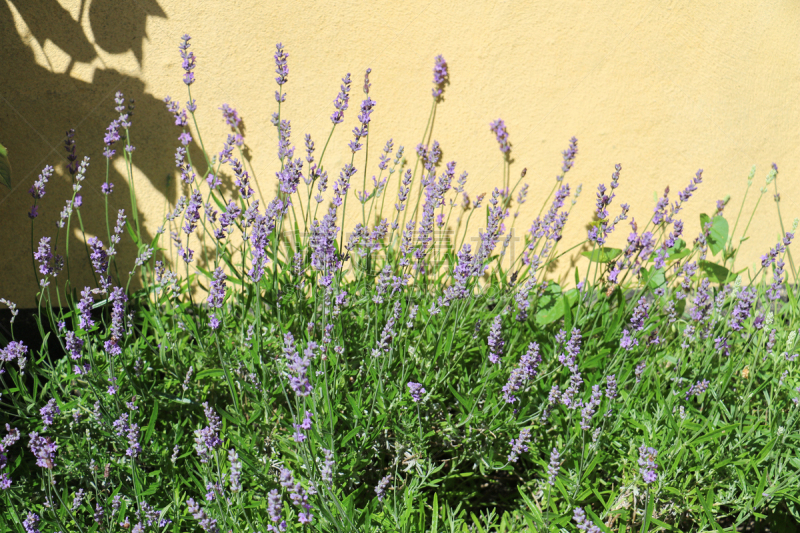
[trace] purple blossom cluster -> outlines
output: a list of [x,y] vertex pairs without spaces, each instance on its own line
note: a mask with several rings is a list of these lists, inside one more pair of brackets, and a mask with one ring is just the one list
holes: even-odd
[[362,102],[360,112],[358,119],[361,125],[354,128],[353,131],[354,138],[348,145],[353,153],[359,151],[364,145],[359,141],[368,136],[369,130],[369,126],[371,119],[371,115],[376,102],[369,97],[369,89],[370,85],[369,80],[371,69],[367,68],[365,75],[364,91],[367,97]]
[[293,440],[298,443],[302,443],[307,439],[307,435],[304,433],[312,428],[312,421],[313,413],[306,411],[304,418],[300,424],[293,424],[295,432],[293,435]]
[[194,432],[195,438],[195,450],[201,463],[207,463],[213,450],[214,450],[222,445],[222,441],[219,436],[219,432],[221,427],[221,421],[219,417],[209,405],[206,401],[202,405],[207,422],[206,426]]
[[314,352],[317,348],[317,344],[313,341],[309,341],[301,356],[298,352],[295,343],[294,337],[290,332],[284,333],[283,344],[283,354],[289,375],[289,385],[296,395],[301,397],[309,395],[313,388],[310,382],[307,374]]
[[206,533],[220,533],[220,530],[217,524],[217,520],[212,518],[198,505],[192,497],[187,500],[187,508],[189,512],[198,523],[201,529]]
[[578,142],[577,138],[573,136],[569,141],[569,145],[567,149],[562,152],[562,174],[556,178],[558,182],[562,181],[565,175],[570,171],[574,164],[574,162],[578,152],[577,143]]
[[290,499],[295,506],[302,509],[298,514],[298,521],[300,525],[309,524],[313,522],[313,515],[311,512],[312,508],[308,499],[308,492],[304,489],[300,483],[296,482],[291,471],[283,467],[280,471],[280,484],[288,491]]
[[[139,442],[140,434],[140,430],[139,426],[131,421],[131,413],[122,413],[118,419],[114,421],[112,425],[116,436],[125,438],[127,442],[126,456],[135,458],[141,453],[142,449]],[[136,409],[135,406],[130,405],[129,408],[134,407],[132,411]]]
[[539,345],[535,342],[530,342],[526,353],[521,357],[519,363],[512,371],[506,384],[503,388],[503,392],[504,398],[507,403],[513,403],[517,401],[516,393],[521,390],[525,382],[533,379],[538,374],[538,367],[541,362],[541,356],[539,352]]
[[278,103],[285,102],[286,94],[280,92],[283,85],[287,82],[289,70],[287,61],[289,56],[284,49],[283,44],[279,43],[276,46],[276,50],[274,57],[276,68],[275,73],[278,75],[275,79],[279,87],[279,90],[275,92],[275,98]]
[[615,168],[610,185],[610,192],[607,194],[606,186],[602,183],[598,185],[598,188],[595,213],[599,221],[588,231],[588,237],[589,241],[601,246],[605,244],[608,237],[614,230],[618,223],[626,219],[629,208],[628,204],[621,204],[621,213],[611,222],[608,221],[609,215],[607,208],[611,203],[615,195],[614,191],[618,186],[619,175],[621,170],[621,165],[617,164]]
[[[24,372],[27,361],[26,355],[28,354],[28,347],[20,341],[12,341],[7,344],[5,348],[0,349],[0,363],[9,363],[16,361],[20,372]],[[0,374],[2,374],[4,370],[0,367]]]
[[287,529],[287,525],[285,521],[282,517],[282,502],[280,494],[277,489],[272,489],[268,495],[268,503],[267,507],[269,516],[272,523],[267,525],[267,531],[274,532],[282,532]]
[[560,462],[561,456],[557,449],[553,447],[550,455],[550,459],[548,467],[548,482],[551,487],[555,485],[555,481],[558,475],[559,470],[560,466]]
[[34,258],[39,264],[39,272],[43,277],[40,281],[40,286],[45,287],[49,285],[48,276],[56,277],[63,268],[64,261],[62,256],[53,253],[50,243],[51,237],[42,237],[39,243],[37,252],[34,253]]
[[531,439],[530,428],[523,428],[520,432],[518,438],[515,439],[511,439],[510,443],[511,447],[511,451],[507,458],[508,462],[512,462],[517,463],[520,454],[528,451],[528,445]]
[[449,83],[449,77],[448,66],[443,56],[438,54],[435,59],[435,62],[433,70],[434,75],[433,80],[434,87],[432,91],[433,96],[437,101],[441,100],[445,84]]
[[[213,279],[210,285],[209,295],[207,301],[210,308],[215,309],[222,309],[226,291],[226,283],[227,275],[222,267],[217,267],[214,272]],[[215,330],[219,328],[220,323],[215,310],[209,317],[209,324],[211,328]]]
[[603,531],[587,518],[584,510],[580,507],[575,507],[573,515],[573,521],[575,522],[576,526],[579,531],[584,531],[587,533],[600,533]]
[[36,459],[37,466],[45,469],[52,470],[55,465],[55,453],[59,447],[50,437],[41,437],[37,431],[30,434],[29,448]]
[[490,129],[495,135],[501,152],[507,157],[510,151],[511,146],[508,140],[509,135],[508,134],[505,122],[501,119],[497,119],[490,124]]
[[392,475],[388,474],[380,480],[378,484],[374,490],[379,501],[383,501],[384,496],[385,498],[386,491],[392,479]]
[[685,396],[687,400],[692,396],[697,396],[705,392],[708,388],[711,383],[707,380],[701,380],[691,385]]
[[342,78],[342,83],[340,87],[340,91],[334,101],[334,106],[336,110],[331,117],[331,120],[334,125],[343,122],[344,113],[347,109],[349,105],[349,94],[351,87],[351,82],[350,73],[346,73],[346,77]]
[[638,464],[640,473],[645,484],[650,484],[656,481],[658,476],[656,471],[659,466],[655,463],[658,453],[653,447],[647,447],[643,444],[639,449],[639,455]]
[[505,342],[502,337],[502,318],[500,315],[496,315],[492,323],[489,334],[487,344],[488,342],[489,352],[488,359],[492,364],[496,364],[500,362],[500,360]]
[[193,71],[196,65],[196,58],[193,52],[189,51],[190,46],[189,42],[192,38],[187,34],[185,34],[181,37],[182,41],[179,46],[182,62],[182,67],[185,72],[183,80],[186,85],[189,86],[196,80]]
[[413,401],[417,403],[421,401],[421,397],[427,392],[425,388],[419,383],[409,381],[407,384],[411,396]]
[[40,409],[40,414],[42,418],[42,422],[46,430],[46,428],[54,423],[54,418],[61,413],[60,409],[56,403],[55,399],[50,399],[46,405]]
[[[8,424],[5,425],[6,435],[0,442],[0,471],[6,468],[8,464],[8,453],[10,449],[20,438],[20,430],[13,428]],[[10,488],[11,484],[11,478],[7,472],[0,472],[0,490],[6,490]]]

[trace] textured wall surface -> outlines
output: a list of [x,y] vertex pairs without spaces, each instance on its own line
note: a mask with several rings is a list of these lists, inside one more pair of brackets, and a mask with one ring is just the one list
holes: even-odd
[[[749,215],[773,160],[780,166],[778,182],[786,222],[800,214],[800,102],[800,4],[787,0],[764,2],[603,0],[591,3],[535,0],[478,2],[443,0],[309,2],[165,0],[0,0],[0,142],[9,148],[14,190],[0,189],[0,294],[28,307],[34,304],[28,190],[45,164],[57,167],[34,227],[34,239],[56,233],[55,221],[69,191],[61,142],[66,129],[77,129],[78,154],[93,158],[84,192],[83,216],[88,234],[106,235],[100,185],[106,175],[101,143],[104,129],[115,116],[113,98],[115,90],[135,99],[132,135],[138,204],[149,236],[159,224],[167,202],[177,198],[173,158],[178,132],[161,100],[167,95],[187,100],[177,46],[182,33],[191,33],[198,62],[193,90],[203,142],[210,151],[218,152],[228,131],[217,108],[224,102],[237,108],[244,120],[251,162],[263,191],[274,189],[277,139],[268,117],[276,110],[272,52],[277,41],[288,50],[290,71],[282,117],[291,119],[295,143],[308,132],[321,148],[327,135],[340,78],[349,71],[353,77],[353,97],[344,124],[336,128],[325,162],[333,175],[350,158],[346,145],[355,122],[364,70],[372,67],[372,97],[377,102],[370,133],[372,154],[390,137],[410,154],[422,135],[430,108],[433,56],[443,54],[450,67],[450,81],[436,115],[433,136],[443,147],[444,157],[470,173],[468,190],[474,195],[500,184],[503,161],[488,123],[502,117],[507,123],[513,148],[512,177],[527,166],[531,193],[516,227],[524,230],[551,188],[570,136],[579,138],[579,155],[567,182],[584,187],[564,236],[567,244],[582,241],[593,210],[595,185],[609,179],[616,162],[623,167],[617,199],[631,203],[631,215],[643,222],[651,216],[655,194],[670,186],[674,195],[702,167],[704,182],[684,211],[689,241],[699,228],[698,214],[713,211],[713,202],[729,193],[728,219],[735,218],[752,164],[757,166],[756,178],[744,209]],[[750,266],[778,237],[778,218],[770,187],[751,226],[740,266]],[[117,189],[111,199],[112,214],[129,203],[119,157],[109,168]],[[87,271],[86,260],[74,253],[72,271]],[[619,244],[629,231],[624,226],[610,244]],[[90,283],[91,276],[73,274],[76,284]],[[83,246],[78,233],[72,233],[70,247]],[[377,171],[377,158],[372,156],[369,176]],[[355,160],[360,183],[363,161]]]

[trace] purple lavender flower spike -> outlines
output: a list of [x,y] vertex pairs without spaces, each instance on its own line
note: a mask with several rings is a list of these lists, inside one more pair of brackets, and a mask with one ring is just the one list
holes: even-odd
[[567,172],[571,169],[574,164],[574,161],[578,151],[577,146],[577,138],[573,136],[570,140],[569,143],[568,149],[562,152],[563,158],[562,170],[562,174],[557,178],[557,181],[562,181]]
[[657,450],[651,447],[647,447],[643,444],[639,449],[639,459],[638,461],[640,473],[645,484],[650,484],[656,481],[658,476],[656,472],[658,466],[655,462],[658,454]]
[[449,77],[448,66],[442,55],[437,55],[435,59],[435,63],[433,71],[434,75],[433,81],[434,85],[432,92],[433,96],[437,101],[441,101],[445,84],[449,83]]
[[310,341],[304,350],[302,356],[298,353],[293,336],[289,331],[284,336],[284,345],[283,352],[289,374],[289,384],[293,391],[299,396],[307,396],[312,393],[313,388],[308,378],[307,372],[317,346],[314,341]]
[[538,367],[541,362],[541,356],[539,352],[539,346],[536,342],[531,342],[526,353],[522,356],[518,365],[511,373],[507,383],[503,388],[504,399],[508,403],[513,403],[517,401],[515,394],[522,389],[525,382],[533,379],[538,374]]
[[426,389],[419,383],[409,381],[407,384],[411,396],[413,401],[417,403],[421,401],[421,396],[426,393]]
[[195,76],[193,72],[196,65],[196,58],[193,52],[188,51],[190,46],[189,42],[191,38],[187,33],[182,36],[182,41],[179,46],[182,62],[182,67],[185,72],[183,80],[186,85],[189,86],[195,82]]
[[201,429],[195,431],[195,448],[201,463],[207,463],[210,458],[212,451],[222,445],[222,441],[219,437],[219,431],[221,427],[221,421],[219,417],[208,404],[209,403],[205,402],[202,404],[207,421],[207,426]]
[[500,360],[505,342],[502,338],[502,318],[500,315],[496,315],[492,323],[487,343],[489,347],[489,361],[493,364],[497,364]]
[[226,103],[224,103],[218,109],[222,111],[222,114],[226,124],[235,129],[241,125],[241,119],[236,109],[233,108]]
[[[226,283],[227,275],[221,267],[217,267],[214,272],[213,280],[210,287],[209,295],[207,299],[210,308],[221,309],[224,301],[226,290]],[[218,329],[220,323],[215,311],[210,316],[210,325],[212,329]]]
[[286,97],[286,93],[281,93],[281,87],[287,82],[288,74],[289,73],[287,60],[289,56],[285,51],[282,44],[278,43],[276,46],[276,51],[274,56],[276,67],[275,72],[279,75],[275,79],[280,89],[275,94],[276,101],[280,103],[284,102]]
[[26,532],[27,533],[41,533],[38,527],[40,521],[40,517],[35,513],[28,511],[26,518],[23,522],[23,526]]
[[516,463],[520,454],[528,451],[528,444],[531,438],[530,429],[528,428],[524,428],[520,431],[519,438],[510,440],[511,451],[507,458],[508,462],[512,462]]
[[334,101],[334,106],[336,110],[331,117],[332,124],[340,124],[343,120],[344,112],[346,111],[349,105],[349,94],[351,86],[351,82],[350,73],[347,73],[345,77],[342,80],[342,84],[339,93]]
[[187,508],[195,520],[197,520],[200,527],[205,533],[219,533],[220,530],[217,524],[217,520],[209,517],[205,510],[204,510],[197,504],[193,498],[187,499]]
[[499,145],[501,151],[507,158],[510,151],[511,146],[508,140],[508,134],[505,122],[501,119],[498,119],[490,124],[490,130],[496,135],[496,139]]
[[55,453],[59,446],[53,442],[49,437],[42,437],[36,432],[32,432],[30,435],[29,447],[35,458],[37,466],[51,470],[55,467]]
[[270,519],[270,521],[274,523],[267,526],[267,532],[282,532],[286,530],[287,526],[286,522],[282,518],[282,503],[280,494],[277,489],[272,489],[268,495],[268,512]]
[[383,501],[386,491],[392,478],[392,474],[388,474],[388,475],[382,478],[374,489],[379,501]]
[[554,446],[550,455],[550,460],[548,468],[548,483],[552,486],[554,486],[556,478],[558,474],[560,466],[560,454]]
[[602,530],[586,517],[585,511],[581,507],[577,507],[574,509],[573,520],[576,524],[576,526],[579,531],[583,531],[587,533],[601,533]]
[[61,413],[59,408],[56,403],[55,399],[50,399],[44,407],[40,409],[41,418],[45,429],[54,423],[54,417]]
[[30,188],[29,192],[34,199],[41,199],[45,194],[45,186],[48,182],[54,171],[54,169],[51,165],[46,165],[32,187]]

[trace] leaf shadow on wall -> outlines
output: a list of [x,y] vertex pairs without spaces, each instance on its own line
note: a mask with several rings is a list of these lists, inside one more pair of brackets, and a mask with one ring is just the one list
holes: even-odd
[[[149,181],[136,190],[155,189],[163,205],[147,205],[150,213],[168,210],[178,197],[180,183],[176,183],[174,155],[180,131],[163,103],[163,95],[148,94],[143,81],[118,71],[104,63],[105,54],[133,54],[140,68],[143,62],[143,42],[147,35],[147,19],[167,16],[156,0],[81,0],[78,21],[56,0],[0,0],[0,47],[3,51],[3,73],[0,77],[0,140],[8,149],[13,170],[12,191],[0,189],[0,223],[11,231],[0,232],[0,248],[14,255],[14,275],[0,278],[0,293],[24,293],[18,304],[22,307],[34,307],[37,288],[30,257],[30,221],[26,215],[33,201],[27,191],[47,163],[57,169],[38,205],[40,216],[35,220],[34,241],[48,235],[55,240],[58,215],[73,191],[63,144],[66,131],[74,127],[78,160],[88,155],[92,160],[83,187],[82,215],[87,237],[95,234],[108,246],[104,199],[100,189],[106,174],[103,139],[107,125],[119,115],[115,111],[114,94],[119,91],[136,102],[131,121],[131,144],[136,147],[132,162]],[[109,181],[114,182],[114,192],[109,198],[109,220],[113,228],[118,209],[124,209],[131,224],[130,190],[121,160],[124,141],[115,144],[117,154],[109,167]],[[95,285],[75,219],[69,244],[72,290]],[[116,260],[124,284],[137,252],[126,235]],[[157,220],[147,221],[139,212],[143,242],[150,243],[155,235],[144,228],[160,225]],[[204,160],[195,142],[189,148],[195,162]],[[158,245],[169,248],[168,235],[164,235]],[[60,233],[59,253],[64,249],[64,230]],[[84,31],[87,15],[92,38]],[[170,74],[180,81],[181,70]],[[182,82],[178,88],[186,93]]]

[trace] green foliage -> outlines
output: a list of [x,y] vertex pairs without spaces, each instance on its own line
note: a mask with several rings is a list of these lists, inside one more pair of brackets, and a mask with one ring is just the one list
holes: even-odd
[[[603,245],[613,226],[604,218],[593,229],[608,233],[584,242],[585,273],[575,270],[575,287],[547,278],[557,260],[565,214],[559,214],[569,191],[559,178],[517,257],[506,257],[506,208],[518,207],[509,193],[493,190],[486,209],[467,203],[445,186],[453,176],[426,142],[412,165],[399,156],[379,168],[374,188],[361,194],[361,224],[345,238],[337,224],[360,197],[338,184],[323,216],[310,206],[325,169],[322,154],[307,171],[310,183],[302,185],[290,156],[276,163],[285,190],[257,201],[246,192],[243,149],[234,160],[235,143],[226,145],[237,184],[199,190],[207,177],[227,174],[210,154],[183,162],[185,197],[163,223],[173,241],[142,239],[133,197],[129,224],[123,214],[108,228],[114,247],[127,240],[140,253],[135,265],[123,265],[118,254],[93,239],[85,248],[98,285],[79,289],[59,282],[60,263],[53,257],[60,236],[39,243],[40,303],[36,316],[42,344],[26,347],[13,340],[0,351],[0,425],[9,424],[3,442],[1,531],[203,531],[288,531],[441,533],[558,532],[593,527],[603,531],[731,530],[757,518],[778,524],[800,516],[800,490],[797,427],[800,375],[796,372],[798,320],[796,285],[785,283],[784,244],[775,244],[749,285],[735,274],[735,253],[712,261],[734,236],[719,214],[689,244],[680,238],[682,226],[654,217],[619,250]],[[389,186],[379,184],[384,175],[396,181],[407,171],[414,180],[424,176],[427,190],[413,182],[419,203],[403,210],[381,210]],[[472,214],[484,229],[478,246],[462,248]],[[437,219],[453,234],[414,233],[415,227],[433,227]],[[351,164],[364,154],[363,168],[372,168],[366,152],[349,148]],[[278,136],[289,143],[289,125],[277,120]],[[130,269],[138,273],[140,285],[128,286]],[[129,170],[134,152],[120,149]],[[208,203],[185,204],[193,194]]]

